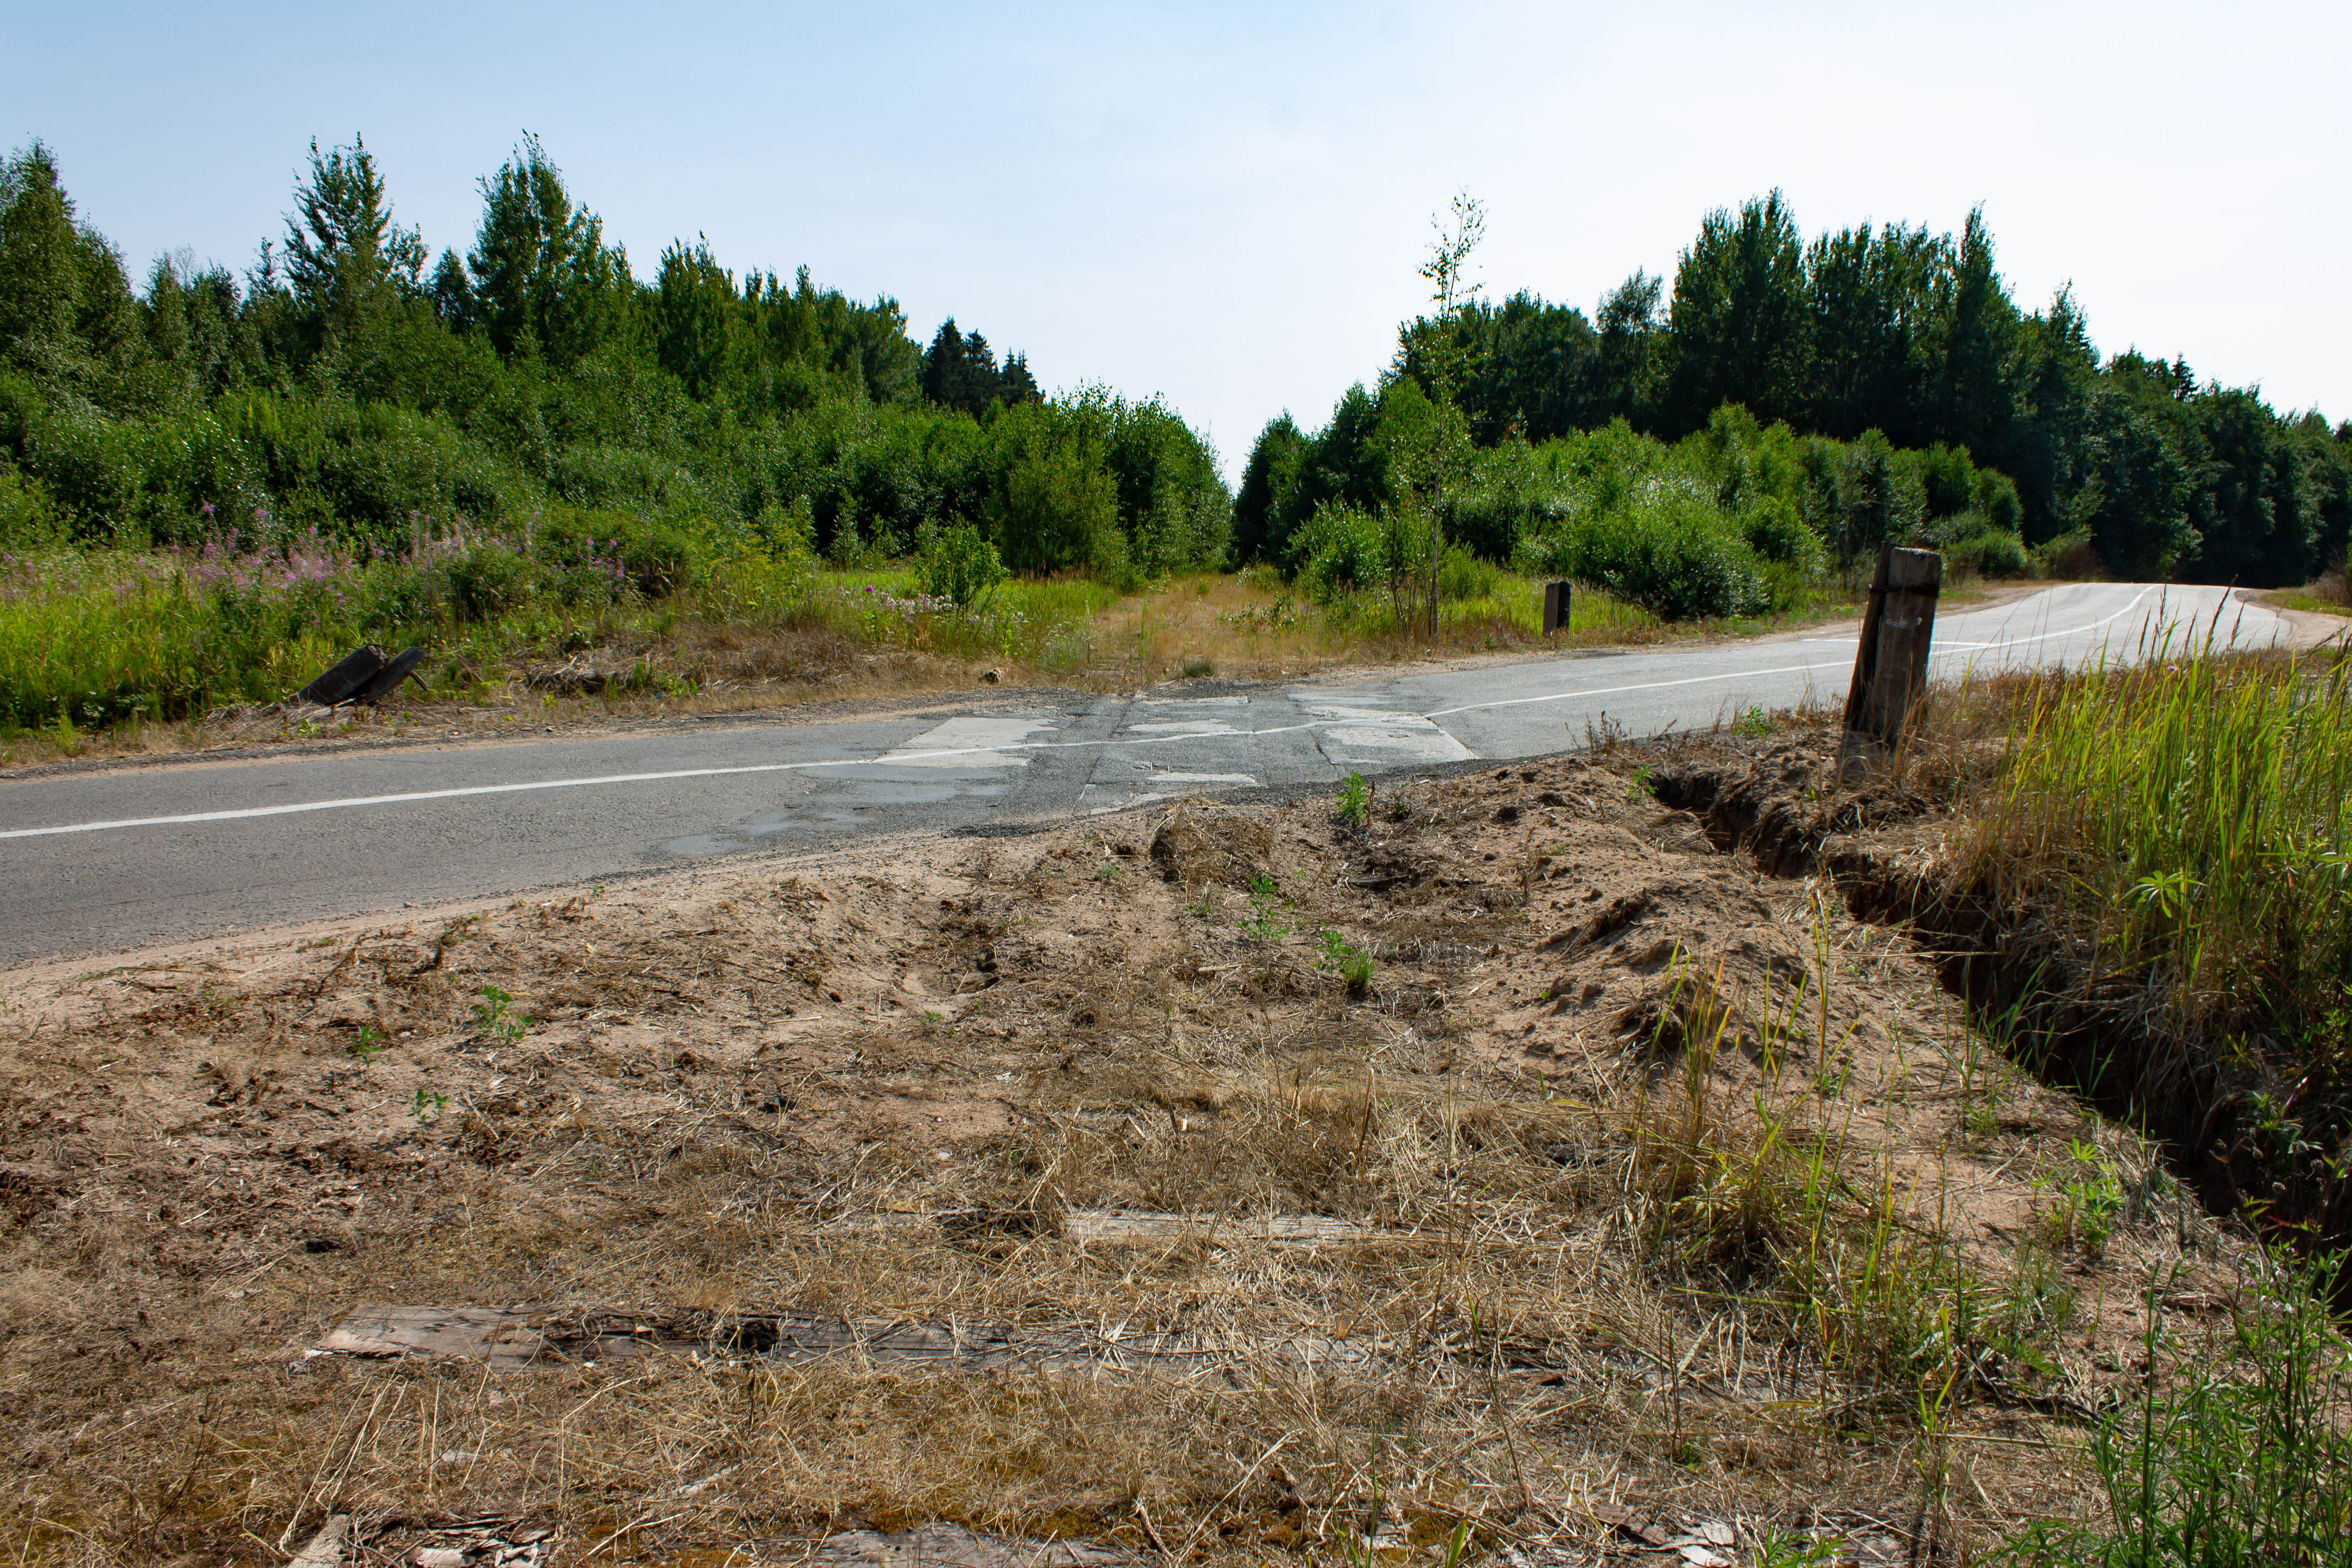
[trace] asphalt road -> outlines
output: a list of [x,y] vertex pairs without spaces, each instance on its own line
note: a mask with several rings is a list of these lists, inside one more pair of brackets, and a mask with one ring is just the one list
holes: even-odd
[[[1748,710],[1843,700],[1855,647],[1851,632],[1633,652],[1579,653],[1354,682],[1192,684],[1134,695],[1003,698],[944,719],[940,712],[827,722],[744,721],[562,738],[368,748],[278,759],[192,759],[103,771],[59,770],[0,783],[0,963],[121,950],[240,928],[428,905],[579,882],[740,852],[838,849],[878,835],[1071,818],[1208,790],[1328,785],[1352,769],[1374,775],[1556,752],[1585,744],[1589,726],[1622,726],[1633,735],[1706,727]],[[2190,624],[2243,646],[2286,638],[2284,621],[2220,589],[2093,584],[2056,587],[1998,607],[1942,616],[1935,634],[1936,673],[2129,658],[2149,634]]]

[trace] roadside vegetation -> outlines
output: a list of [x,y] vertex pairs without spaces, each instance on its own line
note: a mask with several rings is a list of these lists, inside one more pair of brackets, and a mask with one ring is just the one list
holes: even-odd
[[2165,1323],[2160,1282],[2151,1282],[2138,1388],[2093,1429],[2092,1452],[2108,1502],[2104,1521],[2034,1532],[2018,1559],[2055,1568],[2329,1562],[2352,1542],[2352,1361],[2336,1316],[2352,1304],[2342,1264],[2352,1245],[2352,709],[2342,649],[2314,656],[2216,654],[2209,626],[2155,638],[2119,667],[2011,685],[2000,694],[2001,764],[1970,810],[1962,884],[1970,899],[2033,914],[2002,933],[2010,970],[2032,970],[2008,1004],[2015,1052],[2164,1140],[2173,1169],[2265,1247],[2261,1297],[2218,1334]]
[[2173,1141],[2211,1197],[2284,1245],[2323,1258],[2352,1248],[2352,669],[2340,647],[2311,655],[2215,653],[2208,627],[2156,639],[2128,664],[2017,684],[2001,697],[2000,769],[1972,806],[1966,889],[1989,907],[2032,911],[2041,929],[2013,932],[2018,956],[2044,966],[2033,1001],[2064,1074]]
[[[2342,1329],[2352,1297],[2342,1262],[2352,1250],[2352,710],[2345,650],[2229,652],[2212,624],[2172,628],[2108,662],[2075,671],[1972,677],[1932,690],[1920,721],[1883,773],[1845,797],[1807,783],[1801,766],[1823,714],[1758,716],[1735,727],[1747,761],[1688,752],[1643,781],[1666,805],[1696,812],[1717,845],[1741,847],[1778,876],[1823,879],[1861,916],[1907,929],[2000,1057],[2147,1138],[2151,1162],[2137,1174],[2085,1138],[2043,1178],[2053,1205],[2007,1242],[2022,1286],[2041,1289],[2037,1248],[2107,1248],[2141,1215],[2207,1211],[2244,1239],[2240,1298],[2218,1321],[2161,1267],[2133,1287],[2141,1303],[2129,1384],[2083,1415],[2082,1440],[2100,1495],[2075,1519],[2032,1521],[1988,1560],[2069,1568],[2334,1562],[2352,1537],[2352,1359]],[[2000,1090],[1969,1072],[1958,1088],[1963,1122],[1980,1139],[2000,1134]]]

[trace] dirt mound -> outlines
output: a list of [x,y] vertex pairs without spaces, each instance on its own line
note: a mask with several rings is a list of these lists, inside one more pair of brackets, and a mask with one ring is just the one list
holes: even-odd
[[1692,813],[1719,848],[1742,850],[1778,877],[1810,872],[1833,839],[1917,822],[1939,815],[1939,804],[1922,793],[1901,773],[1877,773],[1854,783],[1842,780],[1835,735],[1821,731],[1781,738],[1751,749],[1723,745],[1680,755],[1652,770],[1648,785],[1660,803]]
[[1149,855],[1166,880],[1194,888],[1209,885],[1240,888],[1267,875],[1273,835],[1265,815],[1202,801],[1182,803],[1169,812],[1151,834]]

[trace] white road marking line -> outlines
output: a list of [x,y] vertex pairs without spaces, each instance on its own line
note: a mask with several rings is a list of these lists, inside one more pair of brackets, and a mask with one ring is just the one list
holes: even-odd
[[[938,768],[962,766],[1013,766],[1016,760],[1003,753],[1036,731],[1053,729],[1051,721],[1043,717],[969,715],[949,718],[877,759],[881,763]],[[976,748],[987,755],[987,761],[967,761],[964,754]]]
[[[1018,742],[920,752],[893,751],[873,755],[782,763],[591,776],[350,797],[197,813],[0,830],[0,841],[121,829],[253,819],[322,811],[604,785],[769,773],[839,767],[940,765],[941,759],[996,757],[1008,751],[1034,751],[1151,744],[1201,738],[1192,734],[1066,742]],[[1252,735],[1282,733],[1312,728],[1303,724],[1243,733]]]
[[[2144,590],[2122,609],[2107,617],[2081,627],[2043,632],[1986,642],[1956,641],[1948,643],[1939,640],[1937,646],[1937,653],[1946,648],[1983,648],[2013,646],[2094,630],[2130,613],[2151,590]],[[1797,638],[1801,643],[1816,644],[1854,645],[1860,639],[1856,637]],[[1992,613],[1988,611],[1966,612],[1956,619],[1973,615]]]
[[[2063,630],[2047,631],[2017,637],[1983,642],[1957,641],[1948,645],[1952,650],[2009,647],[2059,637],[2073,636],[2102,627],[2131,613],[2152,590],[2145,589],[2122,609],[2108,616],[2083,626]],[[1934,651],[1940,654],[1944,649],[1940,647]]]
[[1730,672],[1599,689],[1589,689],[1529,697],[1489,700],[1433,710],[1421,716],[1432,720],[1456,714],[1501,708],[1560,701],[1646,690],[1669,689],[1706,683],[1745,679],[1838,668],[1835,664],[1807,664]]

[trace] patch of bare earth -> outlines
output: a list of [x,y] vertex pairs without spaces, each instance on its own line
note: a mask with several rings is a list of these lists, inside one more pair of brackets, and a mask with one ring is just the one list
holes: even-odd
[[[1773,1531],[1834,1538],[1848,1562],[1943,1562],[2029,1518],[2088,1506],[2081,1420],[2127,1374],[2153,1271],[2186,1261],[2174,1308],[2219,1310],[2230,1291],[2224,1237],[2160,1194],[2147,1149],[2016,1073],[1984,1042],[1904,933],[1854,921],[1829,875],[1772,877],[1639,786],[1658,756],[1622,752],[1381,788],[1360,829],[1321,801],[1247,809],[1203,801],[1014,838],[944,840],[854,865],[743,865],[428,922],[242,941],[89,973],[26,970],[0,981],[0,1243],[6,1258],[0,1436],[14,1458],[0,1543],[23,1563],[282,1563],[317,1538],[320,1563],[1305,1560],[1753,1563]],[[1933,853],[1935,818],[1914,802],[1881,826],[1898,853]],[[2095,1169],[2125,1197],[2098,1225],[2067,1192]],[[1741,761],[1828,778],[1811,742]],[[1351,991],[1347,949],[1375,961]]]

